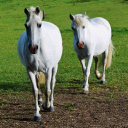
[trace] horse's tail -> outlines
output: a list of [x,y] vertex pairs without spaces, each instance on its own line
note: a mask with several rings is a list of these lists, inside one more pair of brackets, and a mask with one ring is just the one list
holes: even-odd
[[38,83],[43,84],[45,84],[45,76],[43,72],[37,72],[37,76],[36,76]]
[[111,66],[113,51],[114,53],[114,47],[112,41],[111,41],[109,45],[108,52],[107,60],[106,64],[106,68],[109,68]]

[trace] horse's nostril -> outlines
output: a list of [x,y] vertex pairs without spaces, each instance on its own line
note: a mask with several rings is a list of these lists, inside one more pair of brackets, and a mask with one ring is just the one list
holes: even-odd
[[84,47],[84,43],[82,42],[77,42],[77,45],[79,49],[83,49]]
[[35,49],[38,49],[38,46],[36,44]]
[[28,46],[28,48],[32,54],[35,54],[35,49],[33,45],[33,43],[30,43]]
[[33,43],[32,43],[28,45],[28,48],[32,54],[36,54],[38,49],[38,45],[35,45],[34,47]]
[[35,44],[35,52],[37,52],[38,48],[37,44],[36,46]]

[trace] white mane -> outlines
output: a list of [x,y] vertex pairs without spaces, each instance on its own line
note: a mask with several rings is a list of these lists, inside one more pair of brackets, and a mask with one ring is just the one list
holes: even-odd
[[32,6],[31,5],[30,10],[31,12],[35,12],[35,10],[36,8]]
[[[30,8],[30,15],[35,15],[36,13],[36,8],[32,6]],[[39,15],[41,20],[43,18],[43,14],[41,10],[40,9]]]
[[83,23],[84,22],[85,22],[85,26],[86,24],[87,26],[88,20],[89,17],[87,15],[83,14],[84,15],[80,14],[79,14],[75,15],[75,16],[74,20],[77,25],[77,26],[81,26]]

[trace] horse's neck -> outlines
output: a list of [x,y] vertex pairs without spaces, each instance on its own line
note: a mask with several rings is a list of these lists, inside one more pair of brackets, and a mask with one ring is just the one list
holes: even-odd
[[92,28],[93,30],[92,25],[88,19],[86,19],[85,22],[85,30],[87,33],[91,33]]
[[93,35],[94,37],[94,31],[95,31],[92,25],[89,20],[87,22],[86,20],[85,33],[85,41],[88,45],[88,42],[90,45],[90,40],[91,42]]
[[85,19],[85,28],[87,29],[91,29],[92,26],[89,20],[87,19]]

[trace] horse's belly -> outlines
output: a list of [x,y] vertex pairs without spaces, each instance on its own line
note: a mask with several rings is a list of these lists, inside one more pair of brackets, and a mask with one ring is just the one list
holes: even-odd
[[59,42],[55,43],[55,45],[50,44],[48,45],[42,46],[42,49],[45,49],[43,50],[41,50],[39,54],[40,64],[43,62],[43,64],[44,64],[46,68],[51,67],[55,67],[58,63],[61,58],[62,54],[62,48],[63,50],[62,45],[62,43],[61,42],[57,43]]
[[105,41],[101,43],[98,44],[97,42],[97,45],[95,46],[94,55],[99,55],[103,53],[103,52],[107,50],[110,43],[110,39],[109,41]]
[[55,67],[57,65],[61,58],[62,52],[58,52],[58,55],[57,53],[53,54],[55,53],[47,54],[46,57],[44,53],[43,61],[45,66],[48,67]]

